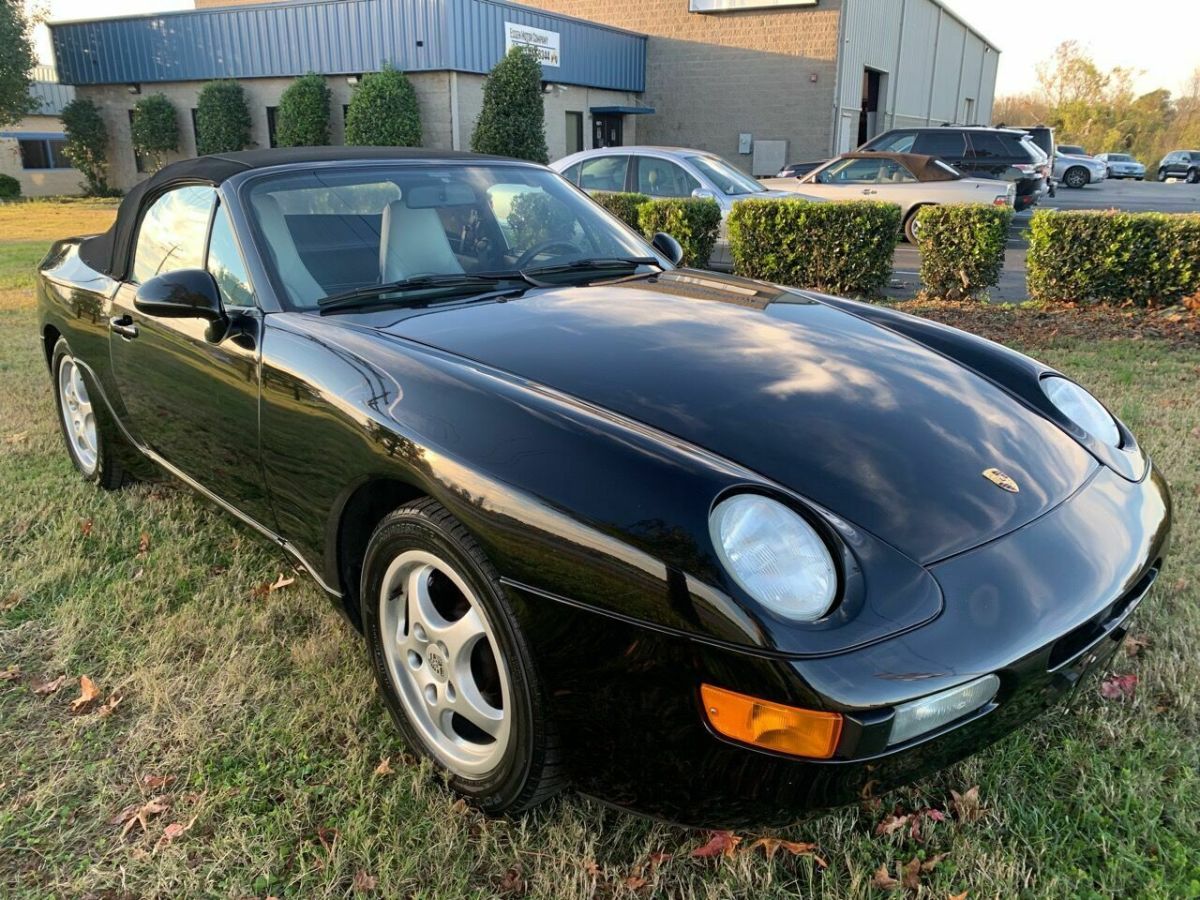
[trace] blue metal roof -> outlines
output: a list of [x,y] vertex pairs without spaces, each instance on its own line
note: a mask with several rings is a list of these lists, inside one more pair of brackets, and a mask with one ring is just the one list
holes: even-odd
[[640,92],[645,86],[646,36],[497,0],[303,0],[289,2],[49,24],[61,83],[76,85],[204,80],[216,78],[291,77],[313,71],[330,75],[377,71],[385,62],[407,72],[452,70],[483,74],[505,54],[505,21],[559,33],[561,66],[545,68],[547,81]]

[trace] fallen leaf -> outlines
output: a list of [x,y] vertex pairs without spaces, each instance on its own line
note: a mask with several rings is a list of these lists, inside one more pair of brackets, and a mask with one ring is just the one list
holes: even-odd
[[624,879],[624,883],[625,887],[632,891],[636,892],[645,888],[648,884],[647,880],[643,877],[639,875],[630,875]]
[[0,681],[10,681],[18,679],[21,677],[21,670],[19,665],[10,665],[1,672],[0,673]]
[[295,577],[285,577],[281,572],[275,582],[270,585],[267,592],[274,592],[278,590],[281,590],[293,584],[295,581]]
[[131,577],[131,581],[137,581],[141,579],[144,575],[144,568],[140,567],[135,570]]
[[390,765],[390,757],[383,757],[375,769],[374,774],[378,776],[386,776],[394,774],[394,772]]
[[497,885],[498,893],[503,896],[523,897],[528,889],[522,874],[522,864],[518,861],[514,866],[508,869],[500,879]]
[[1111,677],[1100,682],[1099,690],[1102,697],[1111,700],[1129,699],[1133,697],[1138,680],[1136,674],[1112,675]]
[[1139,656],[1142,652],[1151,646],[1151,642],[1148,636],[1144,635],[1130,635],[1125,639],[1124,648],[1127,656],[1131,658]]
[[97,710],[99,717],[104,718],[112,714],[120,704],[123,696],[119,694],[111,694],[103,704]]
[[152,852],[156,853],[161,848],[168,845],[180,837],[190,829],[196,820],[194,816],[186,825],[180,822],[171,823],[167,826],[157,842]]
[[899,887],[900,883],[897,879],[893,878],[889,872],[886,864],[882,864],[874,874],[872,880],[872,886],[878,889],[886,891],[891,891]]
[[123,824],[121,835],[122,839],[130,832],[135,825],[140,825],[143,833],[148,832],[149,828],[148,819],[166,812],[169,808],[169,799],[164,795],[158,795],[140,806],[131,806],[122,811],[117,821],[110,820],[110,824]]
[[264,582],[252,587],[251,594],[252,599],[261,600],[268,596],[271,590],[271,587],[270,583]]
[[596,861],[594,859],[590,859],[585,862],[584,867],[585,872],[593,879],[604,879],[603,871]]
[[967,900],[970,891],[963,891],[962,893],[950,896],[947,900]]
[[327,854],[331,854],[334,846],[340,835],[339,830],[332,828],[318,827],[317,832],[318,839],[322,847]]
[[358,870],[353,879],[352,886],[354,893],[366,893],[375,891],[378,884],[378,877],[369,874],[363,870]]
[[452,812],[458,815],[468,815],[471,811],[471,807],[464,798],[458,798],[451,806],[451,812]]
[[4,442],[11,445],[25,442],[28,437],[28,432],[20,432],[7,435]]
[[141,780],[141,784],[146,790],[155,791],[171,786],[176,780],[176,775],[144,775]]
[[138,554],[139,556],[143,556],[147,555],[150,549],[151,541],[151,537],[149,533],[143,530],[139,535]]
[[32,687],[33,693],[37,695],[48,695],[54,693],[66,682],[67,676],[63,674],[54,679],[35,683]]
[[658,867],[672,858],[671,853],[661,852],[657,852],[651,854],[648,858],[648,862],[652,871]]
[[692,858],[709,858],[719,856],[729,857],[733,855],[742,838],[729,831],[712,831],[708,841],[700,847],[693,849],[689,855]]
[[81,533],[85,538],[90,536],[92,532],[94,524],[93,519],[89,518],[81,522],[80,527]]
[[100,691],[89,676],[83,674],[80,678],[80,696],[72,701],[70,708],[72,714],[81,714],[87,712],[94,704],[100,695]]
[[918,891],[920,886],[921,862],[919,858],[914,857],[911,861],[903,866],[902,873],[902,884],[908,889],[914,891]]
[[922,862],[920,867],[921,873],[928,873],[932,871],[944,860],[950,855],[947,851],[932,857]]
[[768,859],[773,859],[777,852],[781,850],[789,854],[797,856],[811,856],[820,868],[827,868],[827,862],[816,854],[817,844],[813,843],[789,841],[773,837],[760,837],[752,842],[745,850],[752,851],[759,847],[763,849]]
[[10,594],[2,601],[0,601],[0,612],[8,612],[15,608],[23,601],[23,597],[15,592]]
[[914,817],[910,814],[899,815],[893,814],[885,817],[876,827],[874,834],[877,836],[884,836],[892,834],[907,826]]
[[968,823],[976,821],[982,816],[983,810],[980,803],[978,786],[974,786],[962,794],[951,789],[952,800],[950,806],[956,818],[961,822]]

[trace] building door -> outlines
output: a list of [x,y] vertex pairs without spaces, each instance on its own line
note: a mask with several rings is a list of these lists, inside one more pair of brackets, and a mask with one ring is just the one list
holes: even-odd
[[862,95],[858,128],[858,145],[860,146],[879,133],[878,120],[879,105],[882,83],[882,73],[869,69],[864,69]]
[[593,148],[619,147],[623,145],[623,114],[593,114]]
[[583,113],[578,111],[567,111],[566,116],[565,133],[565,147],[566,155],[574,154],[584,149],[583,140]]

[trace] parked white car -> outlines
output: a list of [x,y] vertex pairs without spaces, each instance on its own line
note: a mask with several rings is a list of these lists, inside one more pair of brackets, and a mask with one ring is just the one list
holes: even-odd
[[1055,153],[1053,174],[1056,181],[1068,187],[1075,189],[1083,188],[1089,184],[1100,184],[1107,178],[1108,168],[1107,163],[1099,158],[1088,155],[1081,146],[1058,144]]
[[705,151],[682,148],[647,146],[623,146],[587,150],[570,155],[550,164],[552,168],[586,191],[635,192],[655,198],[697,197],[714,199],[720,206],[722,214],[721,229],[709,263],[715,268],[727,268],[732,264],[727,233],[727,220],[734,203],[740,200],[793,197],[793,191],[772,191],[724,159]]
[[1127,153],[1104,153],[1097,155],[1096,159],[1105,162],[1107,169],[1107,177],[1113,179],[1133,178],[1140,181],[1144,179],[1146,172],[1146,167]]
[[894,203],[901,207],[904,235],[911,243],[916,241],[916,212],[921,206],[953,203],[979,203],[1013,207],[1016,187],[1012,182],[987,179],[966,178],[952,166],[933,156],[905,153],[871,152],[844,153],[799,179],[764,179],[764,186],[835,200],[877,200]]

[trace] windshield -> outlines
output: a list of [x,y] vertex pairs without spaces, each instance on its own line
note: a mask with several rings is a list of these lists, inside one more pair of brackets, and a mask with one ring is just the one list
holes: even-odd
[[689,162],[703,173],[716,188],[726,195],[741,195],[765,192],[765,188],[755,180],[720,158],[705,156],[693,156],[688,158]]
[[325,298],[403,281],[458,275],[464,284],[479,276],[519,276],[520,271],[562,266],[561,280],[589,276],[586,266],[569,266],[585,260],[643,260],[657,256],[644,241],[552,171],[515,164],[432,165],[423,163],[307,170],[262,178],[250,184],[248,204],[277,289],[291,308],[313,309]]
[[1119,161],[1121,162],[1132,161],[1132,157],[1126,154],[1115,153],[1107,154],[1107,159],[1111,161]]
[[1076,145],[1071,145],[1059,144],[1058,147],[1059,152],[1066,155],[1085,155],[1083,148]]

